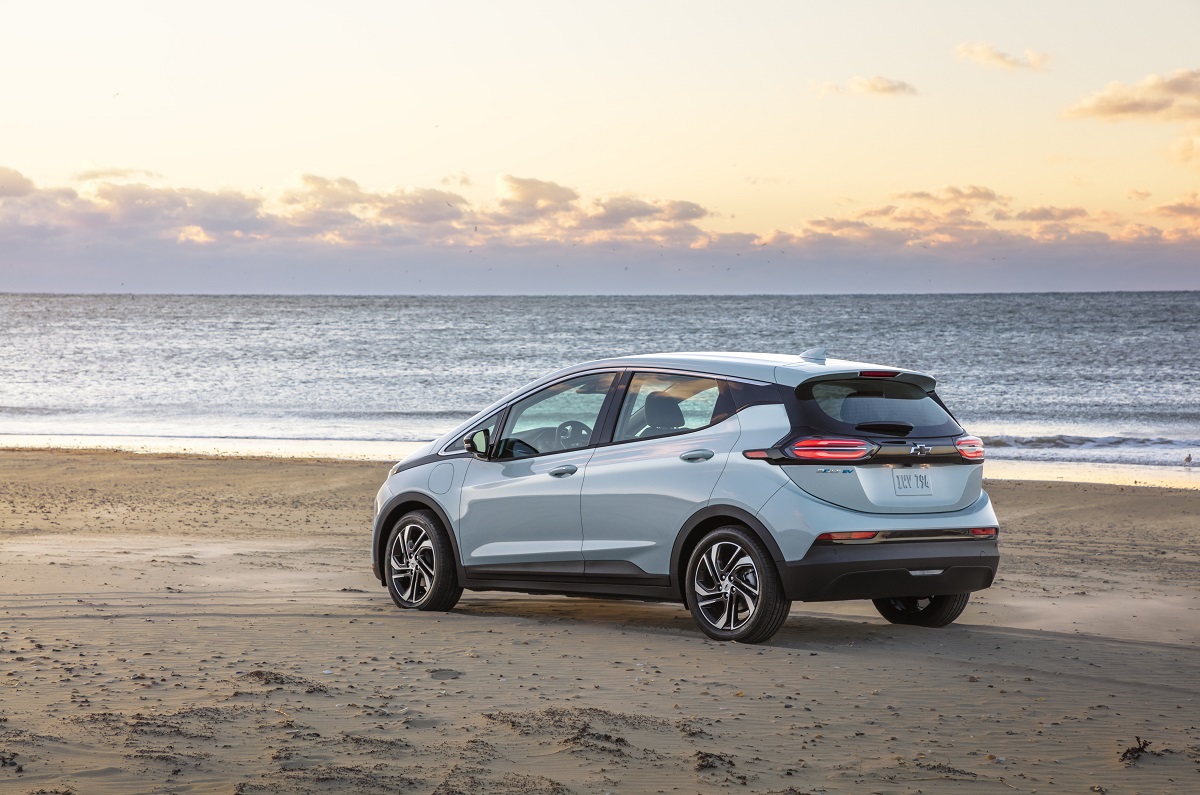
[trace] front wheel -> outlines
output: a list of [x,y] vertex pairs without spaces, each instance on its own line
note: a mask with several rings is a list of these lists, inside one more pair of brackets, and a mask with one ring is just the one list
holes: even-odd
[[969,593],[942,595],[927,597],[904,597],[877,599],[871,600],[881,616],[891,623],[913,625],[935,628],[943,627],[953,622],[964,610],[969,600]]
[[401,608],[428,611],[450,611],[459,600],[463,589],[458,585],[451,544],[438,518],[431,511],[421,510],[407,513],[395,524],[387,542],[385,560],[385,574],[388,590],[394,602]]
[[742,526],[727,526],[712,531],[704,536],[691,555],[686,575],[685,594],[688,606],[699,628],[715,640],[761,643],[772,637],[782,625],[791,607],[771,557],[761,542]]

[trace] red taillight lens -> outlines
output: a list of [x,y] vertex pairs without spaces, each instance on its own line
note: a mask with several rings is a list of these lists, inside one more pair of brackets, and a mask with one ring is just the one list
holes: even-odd
[[830,532],[822,533],[817,537],[816,541],[853,541],[870,540],[875,538],[880,534],[876,531],[853,531],[849,532]]
[[849,439],[823,439],[809,438],[796,441],[787,449],[792,457],[803,460],[838,461],[847,461],[860,460],[868,457],[876,451],[877,446],[865,440]]
[[972,528],[968,531],[972,537],[983,539],[993,539],[997,537],[998,532],[998,528]]
[[875,370],[868,370],[866,371],[860,371],[859,376],[867,378],[887,378],[896,377],[899,373],[895,371]]
[[973,436],[966,436],[956,440],[956,446],[962,457],[969,460],[982,460],[985,456],[985,450],[983,442],[980,438]]
[[747,450],[743,452],[744,457],[751,459],[763,460],[771,458],[768,450]]

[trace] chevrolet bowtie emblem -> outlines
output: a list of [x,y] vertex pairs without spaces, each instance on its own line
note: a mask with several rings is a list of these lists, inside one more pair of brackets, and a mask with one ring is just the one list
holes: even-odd
[[922,444],[913,444],[908,452],[913,455],[922,456],[932,453],[933,447]]

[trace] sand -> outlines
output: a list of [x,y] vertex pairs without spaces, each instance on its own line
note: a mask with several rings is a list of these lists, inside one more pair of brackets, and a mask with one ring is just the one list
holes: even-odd
[[[1002,523],[1002,564],[997,586],[976,596],[959,622],[943,631],[891,626],[864,603],[796,604],[783,630],[767,645],[718,644],[703,637],[680,605],[470,592],[449,615],[398,611],[369,572],[370,504],[386,467],[362,462],[217,458],[27,450],[0,452],[0,793],[486,793],[725,792],[819,793],[1200,792],[1200,491],[1048,482],[989,481]],[[1151,743],[1136,760],[1120,758],[1140,738]]]

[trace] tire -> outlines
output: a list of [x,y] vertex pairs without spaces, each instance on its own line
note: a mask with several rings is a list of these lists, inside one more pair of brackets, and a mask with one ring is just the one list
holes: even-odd
[[700,629],[712,639],[747,643],[764,643],[778,631],[790,611],[791,602],[786,598],[778,573],[768,552],[758,538],[741,526],[732,525],[715,529],[704,536],[691,554],[688,564],[684,589],[688,607]]
[[453,608],[464,591],[458,584],[453,550],[445,530],[435,514],[425,509],[406,513],[393,527],[385,547],[384,564],[385,578],[389,593],[396,605],[404,609],[445,612]]
[[969,600],[970,593],[941,595],[929,597],[902,597],[878,599],[871,600],[881,616],[891,623],[937,628],[948,625],[958,618],[965,608]]

